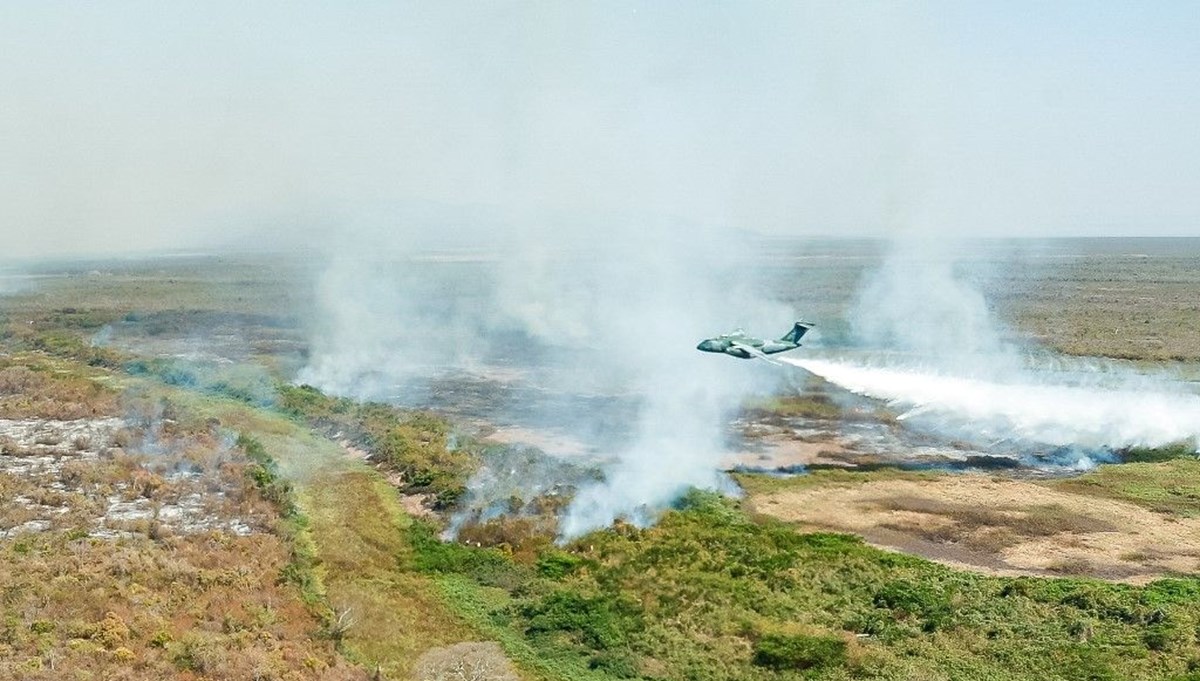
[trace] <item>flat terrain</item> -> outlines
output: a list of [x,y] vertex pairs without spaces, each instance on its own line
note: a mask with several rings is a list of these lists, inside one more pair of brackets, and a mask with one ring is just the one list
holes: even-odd
[[814,529],[854,532],[876,545],[924,556],[947,564],[997,575],[1086,575],[1141,584],[1164,576],[1195,573],[1200,569],[1200,519],[1158,513],[1127,500],[1098,498],[1088,494],[1055,489],[1055,485],[976,474],[960,474],[901,480],[877,480],[845,485],[832,484],[774,491],[750,497],[753,510]]
[[[982,459],[965,443],[929,443],[906,431],[890,411],[811,380],[789,394],[757,398],[729,425],[733,467],[805,470],[800,476],[736,473],[747,495],[735,501],[693,491],[651,529],[622,524],[563,546],[554,545],[555,516],[576,481],[590,475],[575,441],[544,429],[486,422],[481,416],[507,378],[430,393],[441,403],[466,394],[468,422],[392,405],[355,403],[291,384],[307,357],[313,277],[301,260],[229,257],[44,265],[26,270],[0,304],[0,678],[441,679],[477,672],[480,679],[1194,679],[1200,639],[1200,463],[1190,451],[1138,452],[1139,462],[1104,465],[1082,474],[1049,475]],[[1197,374],[1196,305],[1200,290],[1200,243],[1154,241],[1058,241],[1027,249],[995,244],[977,257],[994,265],[978,281],[1006,325],[1060,352],[1118,357]],[[764,262],[806,316],[828,319],[826,340],[836,342],[860,279],[881,261],[879,244],[828,242],[789,245]],[[480,471],[503,483],[518,475],[563,475],[564,484],[531,498],[513,496],[476,506],[465,485]],[[439,540],[451,522],[461,523],[458,542]]]
[[[1039,241],[976,241],[960,255],[964,278],[983,292],[998,319],[1013,331],[1045,347],[1067,354],[1140,360],[1194,362],[1200,360],[1200,339],[1195,332],[1200,310],[1200,239],[1149,238],[1145,239],[1063,239]],[[814,319],[835,320],[821,327],[836,339],[845,330],[838,322],[853,305],[861,283],[882,261],[887,248],[876,242],[802,242],[774,262],[772,268],[792,305]]]

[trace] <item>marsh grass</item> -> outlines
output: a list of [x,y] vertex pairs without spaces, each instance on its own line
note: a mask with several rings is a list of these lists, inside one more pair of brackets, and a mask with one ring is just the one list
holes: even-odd
[[895,480],[928,481],[947,474],[939,471],[913,471],[894,468],[880,468],[873,470],[845,470],[836,468],[812,469],[801,475],[768,475],[757,473],[735,472],[731,475],[741,488],[751,497],[789,490],[809,489],[827,487],[852,487],[878,481]]
[[823,393],[807,393],[795,395],[785,395],[751,400],[743,406],[743,410],[748,418],[760,419],[783,418],[803,418],[827,420],[834,420],[843,416],[844,410],[827,395]]
[[1132,463],[1116,465],[1102,465],[1080,476],[1047,482],[1052,488],[1077,494],[1129,501],[1167,516],[1200,517],[1200,461],[1193,456],[1154,463]]

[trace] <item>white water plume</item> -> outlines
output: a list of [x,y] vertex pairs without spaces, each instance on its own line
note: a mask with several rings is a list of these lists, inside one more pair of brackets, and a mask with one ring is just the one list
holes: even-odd
[[867,277],[850,316],[859,350],[818,356],[783,358],[784,362],[802,368],[854,394],[881,400],[900,412],[900,420],[911,429],[1003,449],[1037,457],[1057,448],[1056,460],[1071,459],[1066,465],[1087,466],[1095,458],[1113,457],[1115,451],[1132,447],[1160,447],[1183,442],[1200,449],[1200,394],[1186,382],[1162,373],[1150,375],[1122,362],[1064,357],[1036,348],[999,323],[977,281],[980,273],[1003,265],[969,242],[920,234],[898,241],[893,252],[876,272]]
[[1180,382],[1142,376],[1126,369],[1066,372],[1018,371],[1004,377],[983,377],[945,373],[937,370],[898,366],[874,366],[861,361],[841,359],[787,359],[783,361],[809,371],[853,393],[884,401],[902,412],[899,418],[949,435],[973,440],[1004,441],[1093,450],[1117,450],[1130,447],[1159,447],[1181,442],[1200,447],[1200,396]]

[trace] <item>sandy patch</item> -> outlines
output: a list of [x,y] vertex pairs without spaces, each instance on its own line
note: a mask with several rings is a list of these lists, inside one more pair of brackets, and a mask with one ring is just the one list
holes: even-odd
[[940,562],[996,574],[1083,575],[1129,582],[1143,582],[1171,574],[1192,573],[1200,569],[1200,519],[1168,517],[1129,503],[1051,490],[1035,483],[966,473],[924,481],[876,481],[859,485],[782,491],[751,498],[755,511],[809,527],[857,533],[875,545],[921,555]]
[[436,518],[438,514],[429,507],[434,499],[434,495],[428,494],[401,494],[399,497],[401,506],[405,513],[413,517],[426,518]]

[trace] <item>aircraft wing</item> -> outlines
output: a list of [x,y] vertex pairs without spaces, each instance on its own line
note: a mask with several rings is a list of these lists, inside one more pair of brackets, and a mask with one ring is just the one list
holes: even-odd
[[759,349],[747,344],[737,342],[733,342],[732,347],[745,351],[753,357],[761,359],[772,364],[780,365],[780,363],[772,359],[760,350]]

